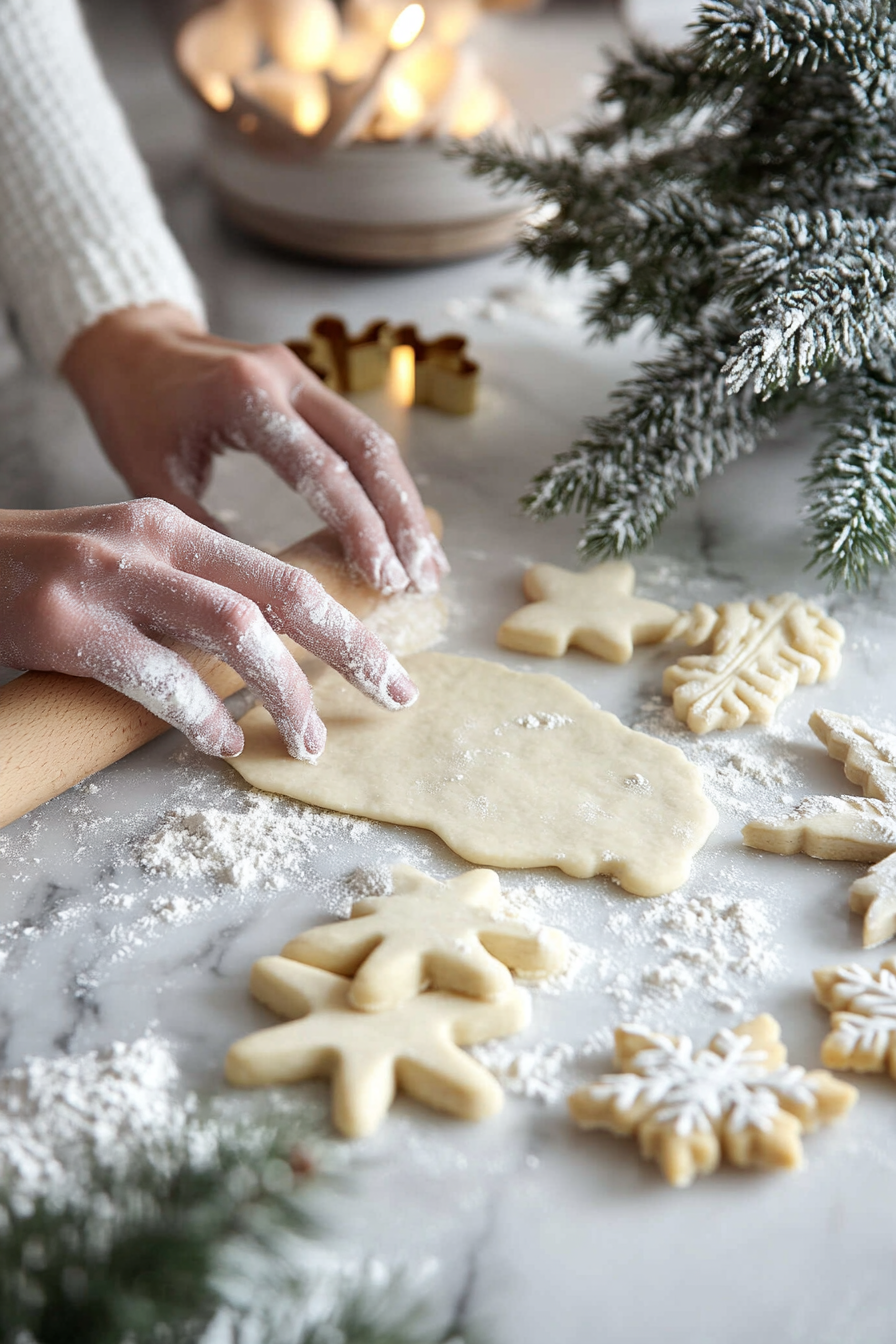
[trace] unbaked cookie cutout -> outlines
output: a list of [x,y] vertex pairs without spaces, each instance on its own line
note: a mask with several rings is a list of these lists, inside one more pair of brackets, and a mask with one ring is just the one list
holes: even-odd
[[395,1008],[431,987],[492,1001],[513,991],[512,969],[531,979],[550,977],[567,965],[568,941],[561,931],[506,918],[498,875],[490,870],[473,870],[443,883],[403,863],[392,866],[392,895],[356,900],[349,918],[311,928],[285,945],[282,956],[353,978],[347,997],[353,1007],[370,1013]]
[[680,614],[676,609],[658,602],[634,596],[635,569],[626,561],[608,561],[579,574],[550,564],[535,564],[524,573],[523,587],[528,603],[505,620],[497,633],[497,644],[509,649],[555,658],[561,657],[573,646],[617,664],[631,660],[634,645],[655,643],[663,639]]
[[863,943],[866,948],[879,945],[896,935],[896,735],[871,728],[863,719],[826,710],[813,712],[808,723],[832,757],[843,763],[847,779],[861,786],[865,796],[809,796],[785,817],[753,820],[743,828],[743,841],[750,847],[782,855],[801,853],[820,859],[866,862],[873,865],[865,875],[853,883],[848,894],[851,911],[864,915]]
[[432,1108],[469,1120],[481,1120],[499,1111],[503,1104],[503,1089],[491,1073],[459,1047],[523,1031],[530,1019],[530,1000],[525,991],[515,988],[497,1002],[485,1002],[445,992],[428,992],[394,1009],[373,1013],[356,1011],[349,1001],[350,979],[282,957],[262,957],[252,968],[250,986],[253,996],[279,1016],[290,1020],[245,1036],[230,1048],[225,1062],[226,1079],[235,1086],[252,1087],[291,1084],[313,1078],[330,1078],[332,1087],[332,1117],[335,1128],[348,1137],[361,1137],[374,1131],[384,1119],[400,1089]]
[[666,1179],[675,1187],[688,1187],[698,1175],[714,1173],[723,1157],[738,1167],[797,1168],[803,1164],[802,1136],[850,1111],[859,1096],[856,1089],[824,1071],[789,1066],[778,1023],[766,1013],[733,1029],[720,1031],[707,1048],[695,1050],[691,1039],[653,1031],[639,1025],[623,1026],[615,1031],[615,1072],[573,1092],[567,1100],[574,1121],[584,1129],[603,1129],[624,1137],[637,1137],[642,1157],[657,1161]]

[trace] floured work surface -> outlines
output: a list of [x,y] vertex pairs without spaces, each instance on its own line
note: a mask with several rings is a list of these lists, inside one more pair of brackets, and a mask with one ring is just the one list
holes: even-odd
[[316,766],[289,758],[269,713],[258,706],[241,720],[246,749],[230,763],[252,785],[334,810],[435,831],[458,855],[477,865],[506,868],[558,867],[575,878],[607,874],[634,895],[659,895],[678,888],[688,877],[691,858],[702,846],[719,818],[703,793],[699,771],[674,747],[627,728],[556,676],[514,673],[493,662],[426,652],[404,660],[421,693],[416,705],[395,715],[376,706],[328,668],[315,683],[315,702],[328,730],[327,748]]

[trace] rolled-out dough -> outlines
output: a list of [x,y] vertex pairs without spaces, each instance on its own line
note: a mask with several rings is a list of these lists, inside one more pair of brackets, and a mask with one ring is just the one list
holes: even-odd
[[333,810],[433,830],[461,857],[478,866],[521,869],[554,866],[577,878],[608,874],[632,895],[653,896],[673,891],[687,879],[691,860],[719,820],[702,791],[700,773],[678,749],[627,728],[557,677],[516,673],[489,661],[425,652],[403,660],[421,693],[415,705],[398,713],[382,710],[328,668],[315,683],[315,702],[328,730],[327,747],[316,765],[298,762],[287,754],[273,720],[263,707],[254,708],[240,721],[245,737],[244,752],[229,763],[252,785]]

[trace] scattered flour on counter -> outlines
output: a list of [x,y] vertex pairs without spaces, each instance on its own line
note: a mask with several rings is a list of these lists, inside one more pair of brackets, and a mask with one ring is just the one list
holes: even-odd
[[793,805],[798,782],[794,764],[796,756],[785,729],[779,724],[766,725],[759,734],[748,728],[742,733],[714,733],[697,737],[676,720],[670,704],[661,696],[652,696],[643,706],[632,728],[674,743],[701,771],[706,793],[721,811],[752,819],[758,806],[789,807]]
[[630,1020],[646,1015],[659,1004],[677,1003],[687,995],[696,995],[713,1008],[736,1014],[743,1011],[745,993],[764,983],[781,968],[781,948],[774,940],[774,927],[761,899],[717,890],[692,896],[679,892],[655,901],[613,911],[608,921],[608,931],[627,947],[647,946],[657,950],[659,957],[634,971],[618,970],[618,956],[605,951],[597,961],[605,992],[616,999],[623,1017]]
[[568,1071],[575,1061],[578,1053],[574,1046],[564,1043],[557,1044],[541,1042],[529,1049],[518,1050],[500,1040],[470,1047],[470,1054],[492,1072],[507,1092],[549,1104],[555,1104],[563,1099],[569,1090]]
[[184,1143],[195,1127],[196,1097],[179,1093],[179,1073],[169,1042],[148,1033],[129,1045],[116,1043],[107,1048],[72,1057],[33,1058],[0,1077],[0,1180],[9,1187],[15,1210],[27,1214],[36,1199],[45,1198],[58,1208],[77,1203],[90,1186],[96,1165],[117,1177],[124,1176],[137,1151],[161,1162],[172,1143]]
[[257,885],[276,890],[284,889],[289,878],[323,842],[337,838],[357,840],[369,831],[369,823],[360,819],[288,802],[271,795],[249,793],[242,796],[245,809],[241,812],[226,812],[214,807],[203,810],[177,809],[168,812],[157,829],[146,838],[135,843],[134,854],[141,867],[150,874],[185,880],[204,878],[217,885],[247,889]]

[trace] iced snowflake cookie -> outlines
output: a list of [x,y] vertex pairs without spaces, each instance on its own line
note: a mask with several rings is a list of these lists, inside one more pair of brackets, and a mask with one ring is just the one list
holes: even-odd
[[749,722],[770,723],[779,704],[799,685],[828,681],[839,670],[845,633],[839,623],[825,615],[819,608],[793,594],[780,594],[761,601],[721,603],[712,622],[712,610],[701,603],[669,629],[668,639],[685,638],[690,645],[711,640],[711,653],[684,656],[664,672],[663,693],[672,697],[675,716],[697,734],[738,728]]
[[484,1002],[444,992],[426,993],[397,1008],[376,1013],[358,1012],[349,1002],[350,979],[282,957],[264,957],[253,965],[249,987],[255,998],[287,1021],[237,1040],[228,1053],[224,1070],[229,1083],[243,1087],[281,1085],[324,1076],[332,1080],[332,1116],[335,1127],[350,1138],[372,1133],[385,1117],[399,1088],[428,1106],[470,1120],[480,1120],[497,1112],[503,1104],[503,1091],[495,1078],[459,1047],[511,1035],[527,1027],[531,1010],[527,993],[515,988],[497,1002]]
[[404,664],[420,691],[418,702],[396,715],[378,707],[329,668],[314,683],[315,704],[329,732],[325,752],[313,767],[289,757],[269,712],[259,706],[241,719],[245,750],[229,764],[254,786],[353,815],[431,829],[471,865],[493,868],[557,867],[579,879],[607,873],[634,895],[659,895],[678,888],[687,878],[692,856],[701,848],[719,818],[703,792],[699,770],[676,748],[628,728],[555,676],[514,673],[494,662],[425,652],[406,659]]
[[799,1168],[803,1160],[801,1136],[845,1114],[857,1101],[857,1090],[822,1070],[811,1071],[788,1065],[778,1023],[766,1013],[734,1029],[721,1031],[705,1049],[695,1051],[688,1037],[675,1037],[636,1026],[621,1026],[615,1033],[615,1065],[618,1071],[572,1093],[567,1102],[575,1122],[584,1129],[601,1128],[622,1136],[636,1136],[643,1157],[657,1161],[669,1183],[677,1187],[689,1186],[697,1175],[716,1171],[723,1155],[736,1166]]
[[538,564],[525,571],[523,587],[528,603],[503,622],[497,634],[497,644],[509,649],[555,658],[563,656],[572,645],[616,664],[631,660],[634,645],[656,643],[664,638],[680,613],[664,604],[634,596],[635,572],[632,565],[621,560],[598,565],[584,573],[575,573],[550,564]]
[[850,909],[864,916],[863,942],[866,947],[876,946],[896,935],[896,736],[871,729],[863,720],[826,710],[813,713],[808,723],[833,758],[844,763],[846,778],[862,787],[865,798],[848,795],[808,797],[787,817],[751,821],[742,831],[744,842],[751,847],[783,855],[802,853],[821,859],[869,862],[875,865],[849,888]]
[[887,1072],[896,1080],[896,957],[883,961],[876,974],[856,964],[836,966],[815,971],[816,996],[821,1004],[831,1012],[831,1031],[822,1044],[822,1061],[830,1068],[858,1072]]
[[491,1001],[511,993],[514,985],[508,967],[532,977],[546,977],[564,968],[569,944],[560,931],[534,927],[502,917],[503,899],[497,874],[488,870],[474,870],[443,884],[403,863],[392,868],[392,895],[355,901],[349,919],[312,928],[283,947],[282,956],[353,978],[347,1001],[355,1008],[372,1013],[393,1009],[431,987]]

